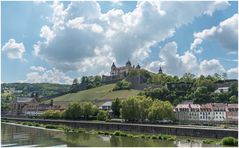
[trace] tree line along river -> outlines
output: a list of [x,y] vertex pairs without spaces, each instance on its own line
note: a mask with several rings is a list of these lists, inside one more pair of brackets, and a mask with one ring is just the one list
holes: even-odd
[[177,137],[177,141],[170,141],[155,139],[147,139],[115,136],[113,135],[103,135],[88,133],[79,133],[67,132],[56,130],[51,130],[43,128],[35,127],[31,127],[23,125],[20,125],[12,123],[1,123],[1,143],[3,147],[16,146],[35,146],[46,147],[53,146],[58,147],[63,146],[63,147],[67,146],[72,147],[78,146],[99,147],[126,147],[124,146],[133,147],[188,147],[195,146],[193,147],[216,146],[220,146],[216,144],[203,144],[203,139],[199,138]]

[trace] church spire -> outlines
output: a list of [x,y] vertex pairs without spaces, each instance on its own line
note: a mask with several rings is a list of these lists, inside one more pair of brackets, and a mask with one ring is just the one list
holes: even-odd
[[162,74],[163,72],[161,66],[160,67],[158,73],[158,74]]

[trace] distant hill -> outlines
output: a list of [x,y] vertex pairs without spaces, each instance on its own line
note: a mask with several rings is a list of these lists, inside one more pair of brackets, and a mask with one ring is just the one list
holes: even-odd
[[[64,102],[68,103],[73,102],[78,102],[89,101],[93,102],[97,104],[100,104],[106,101],[112,100],[118,97],[119,98],[126,98],[130,96],[134,96],[138,94],[141,91],[132,89],[130,90],[124,90],[112,91],[113,88],[115,84],[107,84],[109,85],[104,85],[99,87],[86,90],[80,91],[76,93],[71,93],[61,96],[54,98],[53,97],[54,102]],[[48,101],[45,102],[49,102],[49,99]]]
[[43,97],[55,95],[64,93],[65,92],[69,91],[70,85],[59,84],[45,83],[5,83],[1,84],[1,90],[2,94],[4,94],[9,93],[14,95],[15,96],[29,96],[32,94],[30,93],[36,92],[38,93],[39,97]]

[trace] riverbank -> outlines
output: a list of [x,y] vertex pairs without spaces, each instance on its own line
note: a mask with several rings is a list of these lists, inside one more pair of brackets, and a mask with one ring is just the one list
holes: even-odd
[[[10,122],[2,122],[5,124],[13,125],[18,126],[22,126],[26,128],[28,127],[31,128],[47,130],[54,131],[60,131],[68,133],[78,133],[89,134],[107,136],[126,137],[130,138],[143,139],[167,141],[178,141],[183,138],[181,137],[177,137],[173,135],[153,134],[144,134],[134,133],[119,131],[106,131],[92,130],[88,130],[80,128],[74,128],[68,127],[64,125],[57,125],[45,124],[41,124],[34,122],[19,122],[13,123],[12,121]],[[205,137],[202,141],[203,144],[214,145],[218,145],[216,146],[223,145],[232,146],[236,146],[238,143],[237,139],[230,137],[226,137],[220,140],[218,139],[205,139]],[[184,137],[187,142],[192,142],[195,140],[192,138],[188,137]]]
[[215,138],[220,139],[224,137],[232,137],[237,138],[238,136],[238,131],[233,129],[218,129],[208,128],[190,127],[171,125],[165,125],[143,124],[121,123],[100,122],[96,121],[81,121],[65,120],[61,120],[39,119],[17,118],[3,118],[1,119],[6,119],[10,121],[34,122],[46,124],[62,125],[66,125],[73,128],[95,129],[95,130],[116,131],[118,130],[128,132],[146,133],[155,134],[164,134],[168,135],[185,136],[196,137]]

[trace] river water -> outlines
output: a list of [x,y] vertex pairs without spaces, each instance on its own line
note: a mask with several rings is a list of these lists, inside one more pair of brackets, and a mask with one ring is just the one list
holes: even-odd
[[50,146],[57,147],[73,147],[78,146],[76,147],[84,146],[91,147],[119,147],[117,146],[124,147],[126,146],[131,147],[188,147],[194,146],[192,147],[217,146],[215,145],[206,145],[202,144],[202,139],[193,139],[193,142],[186,142],[188,138],[182,137],[178,139],[180,140],[174,141],[168,141],[148,139],[136,138],[109,136],[100,135],[85,133],[66,133],[62,131],[52,130],[41,128],[30,127],[26,126],[7,123],[1,123],[1,141],[2,147],[23,146],[29,146],[52,147]]

